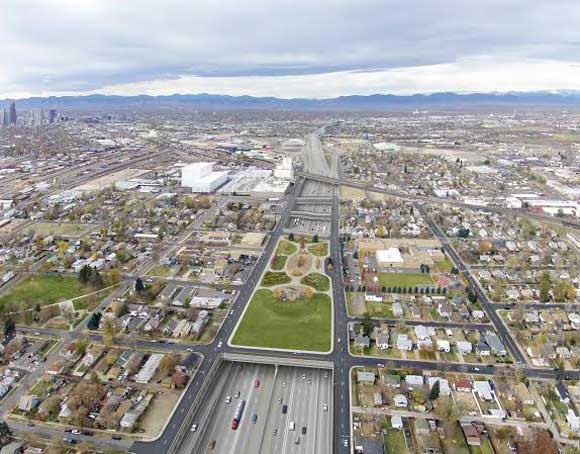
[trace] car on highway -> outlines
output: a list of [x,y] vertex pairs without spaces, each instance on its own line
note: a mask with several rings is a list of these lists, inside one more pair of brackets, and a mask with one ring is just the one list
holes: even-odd
[[345,439],[343,443],[344,446],[347,447],[348,447],[348,439]]
[[282,387],[286,387],[287,386],[287,382],[285,381],[282,382]]
[[328,411],[328,406],[329,405],[325,404],[323,406],[323,411],[326,412]]
[[228,395],[225,400],[225,403],[228,404],[230,403],[232,399],[231,396]]
[[294,421],[290,421],[288,427],[289,431],[294,431],[295,429],[295,423]]
[[276,436],[278,433],[278,429],[276,428],[274,428],[272,434],[274,436]]
[[191,427],[191,432],[195,432],[197,430],[198,426],[197,422],[196,424],[195,422]]
[[81,430],[75,429],[74,429],[70,432],[75,435],[80,435],[82,434]]
[[304,380],[306,379],[306,374],[302,374],[301,379]]
[[302,435],[306,435],[307,431],[307,427],[305,426],[303,426],[302,429]]
[[286,414],[288,410],[288,406],[286,404],[282,406],[282,414]]
[[251,416],[251,420],[252,424],[256,424],[258,417],[257,413],[253,412]]
[[328,373],[326,370],[323,374],[324,379],[325,378],[328,378]]
[[281,396],[278,400],[278,403],[281,404],[282,404],[283,400],[283,399]]
[[260,380],[258,379],[256,379],[254,383],[255,388],[259,388],[260,386]]
[[240,396],[240,391],[237,391],[236,395],[235,393],[235,398],[239,398]]
[[295,445],[300,445],[300,437],[298,437],[295,442]]
[[472,371],[477,372],[481,371],[480,370],[478,367],[474,367],[473,366]]
[[63,440],[65,443],[72,444],[78,444],[80,441],[76,439],[64,437]]
[[217,347],[218,348],[222,348],[223,344],[222,341],[219,341]]

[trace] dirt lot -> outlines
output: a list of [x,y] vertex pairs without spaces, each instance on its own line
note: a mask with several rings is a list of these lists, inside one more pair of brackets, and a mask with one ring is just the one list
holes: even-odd
[[174,408],[182,391],[166,389],[154,398],[146,412],[139,422],[138,426],[146,432],[141,435],[145,438],[154,438],[160,433]]

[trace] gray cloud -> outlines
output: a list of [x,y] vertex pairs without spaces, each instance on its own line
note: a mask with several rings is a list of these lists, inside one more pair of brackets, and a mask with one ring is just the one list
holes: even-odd
[[525,59],[536,58],[577,62],[580,54],[580,11],[577,1],[501,0],[472,1],[466,0],[355,0],[349,1],[259,0],[145,0],[121,2],[117,0],[30,0],[24,4],[17,0],[3,0],[0,15],[0,92],[65,92],[97,90],[112,85],[160,80],[172,81],[182,76],[225,77],[302,75],[334,72],[400,68],[450,63],[463,59],[494,56]]

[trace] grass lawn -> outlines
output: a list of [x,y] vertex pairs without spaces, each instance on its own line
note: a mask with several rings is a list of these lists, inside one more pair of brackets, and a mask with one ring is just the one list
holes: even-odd
[[36,234],[44,236],[51,235],[77,237],[84,235],[90,231],[98,230],[100,226],[96,225],[68,222],[37,222],[26,228],[26,231],[32,231]]
[[384,436],[385,454],[403,454],[408,453],[405,438],[403,431],[398,430],[390,428],[386,432]]
[[331,299],[325,294],[315,293],[312,299],[307,301],[281,303],[275,300],[271,291],[266,289],[261,289],[255,293],[233,338],[232,343],[237,345],[313,351],[329,351],[331,344]]
[[297,246],[289,241],[285,240],[281,240],[278,245],[278,246],[276,250],[276,254],[283,255],[291,255],[297,251]]
[[271,264],[271,268],[275,270],[281,270],[284,268],[287,258],[287,256],[283,255],[276,255]]
[[467,444],[459,423],[455,423],[453,427],[453,431],[450,435],[443,438],[443,442],[445,447],[445,452],[449,454],[470,454],[469,448]]
[[388,287],[413,287],[423,285],[433,284],[430,274],[420,273],[380,273],[379,278],[381,286]]
[[450,273],[452,268],[453,268],[452,262],[447,258],[443,261],[435,262],[435,268],[433,271],[443,272],[448,273]]
[[271,286],[289,283],[292,279],[284,272],[277,272],[267,271],[264,276],[262,282],[262,286]]
[[324,256],[328,255],[328,243],[318,243],[308,247],[308,251],[312,254],[318,256]]
[[495,454],[494,450],[488,437],[482,437],[481,441],[481,445],[480,447],[470,446],[471,454]]
[[10,302],[16,304],[20,304],[25,302],[32,305],[39,304],[42,306],[59,302],[77,297],[92,291],[92,289],[80,283],[77,277],[69,276],[47,275],[32,276],[21,281],[16,284],[0,297],[0,311],[3,310],[5,305]]
[[325,291],[329,290],[330,286],[330,282],[328,277],[319,273],[311,273],[300,280],[301,283],[310,286],[319,291]]

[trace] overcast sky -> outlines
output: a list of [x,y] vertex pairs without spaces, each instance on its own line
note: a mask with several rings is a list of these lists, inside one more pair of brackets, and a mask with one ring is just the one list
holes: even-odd
[[0,0],[0,97],[99,93],[122,94],[221,93],[225,94],[290,97],[329,97],[352,94],[393,93],[404,94],[421,92],[580,89],[580,6],[577,0],[291,0]]

